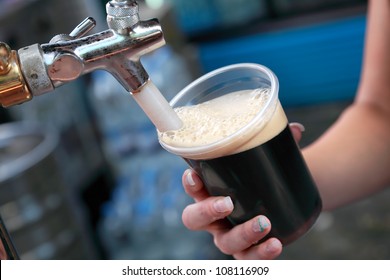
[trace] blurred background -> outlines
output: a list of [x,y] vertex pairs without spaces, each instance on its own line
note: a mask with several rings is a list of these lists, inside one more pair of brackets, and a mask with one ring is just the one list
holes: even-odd
[[[187,166],[181,159],[166,152],[159,146],[154,127],[138,106],[112,76],[99,70],[22,105],[0,110],[0,212],[22,259],[229,259],[216,250],[210,236],[203,232],[192,232],[185,229],[181,222],[181,212],[191,201],[182,190],[181,175]],[[142,58],[143,64],[153,81],[168,100],[195,78],[218,67],[239,62],[252,62],[266,65],[274,71],[280,80],[280,98],[290,120],[303,123],[307,128],[300,146],[308,145],[336,120],[341,111],[352,101],[358,84],[362,58],[367,2],[359,0],[301,0],[297,1],[281,0],[139,0],[141,19],[159,18],[168,45]],[[389,191],[330,213],[323,213],[312,230],[297,242],[286,247],[279,259],[388,259],[390,255],[390,212],[388,206],[390,195]],[[0,40],[7,43],[15,50],[31,44],[49,42],[54,35],[69,32],[89,15],[98,21],[93,33],[107,29],[105,18],[105,1],[89,0],[0,0]]]

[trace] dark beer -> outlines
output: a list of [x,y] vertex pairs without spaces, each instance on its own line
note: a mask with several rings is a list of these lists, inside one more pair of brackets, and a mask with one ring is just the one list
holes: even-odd
[[234,226],[242,223],[257,215],[265,215],[270,219],[272,226],[270,235],[279,238],[283,244],[288,244],[302,235],[314,224],[321,210],[321,199],[298,146],[291,133],[285,113],[278,99],[278,82],[272,71],[262,66],[251,64],[238,64],[214,71],[197,80],[178,94],[171,103],[184,125],[180,130],[159,133],[160,144],[167,150],[182,157],[198,173],[211,196],[230,196],[234,204],[234,211],[228,218]]
[[240,153],[206,160],[197,160],[185,159],[201,177],[210,195],[221,196],[230,196],[234,203],[234,211],[228,218],[234,225],[242,223],[257,215],[262,214],[270,219],[272,226],[270,235],[279,238],[283,244],[288,244],[308,230],[317,218],[321,210],[321,199],[293,138],[288,125],[282,132],[264,144]]

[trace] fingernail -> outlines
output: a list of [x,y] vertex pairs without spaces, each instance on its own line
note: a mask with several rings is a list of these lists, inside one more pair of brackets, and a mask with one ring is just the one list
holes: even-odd
[[306,131],[305,130],[304,124],[303,126],[301,123],[296,122],[292,122],[291,124],[290,122],[290,126],[292,126],[296,127],[302,132]]
[[219,199],[215,201],[213,206],[216,211],[221,213],[226,212],[233,210],[234,206],[232,201],[230,197],[225,197],[220,199]]
[[252,226],[254,232],[264,232],[270,225],[269,221],[263,216],[260,216],[259,218],[255,220]]
[[192,176],[192,172],[190,171],[188,171],[186,177],[187,183],[192,187],[194,187],[196,185],[194,180]]
[[267,244],[266,249],[267,252],[271,253],[279,251],[280,247],[282,246],[281,242],[277,239],[274,239],[272,240]]

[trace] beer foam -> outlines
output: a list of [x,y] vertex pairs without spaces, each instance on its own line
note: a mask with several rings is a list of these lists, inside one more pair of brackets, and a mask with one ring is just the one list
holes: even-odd
[[[270,97],[270,88],[259,88],[261,89],[237,91],[196,105],[174,108],[177,114],[184,124],[182,128],[178,130],[159,133],[160,142],[166,147],[168,146],[178,148],[190,148],[208,145],[215,143],[230,136],[251,122],[253,119],[266,104]],[[280,108],[275,111],[282,111],[277,114],[283,116],[277,121],[283,125],[278,125],[275,132],[265,132],[263,139],[258,139],[255,144],[249,144],[253,147],[261,142],[265,142],[280,132],[285,126],[288,120],[285,120],[284,113],[279,103]],[[224,153],[232,154],[252,147],[247,147],[247,143],[243,147],[241,142],[240,147],[233,148],[229,146],[230,151],[224,151]],[[252,142],[251,137],[245,142]],[[247,136],[242,135],[241,139]],[[268,123],[267,127],[271,126]]]

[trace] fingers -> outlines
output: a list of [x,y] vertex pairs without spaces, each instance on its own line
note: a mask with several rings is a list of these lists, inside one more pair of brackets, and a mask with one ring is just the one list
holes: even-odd
[[269,260],[274,259],[280,255],[282,251],[282,245],[280,241],[275,238],[271,238],[258,245],[252,247],[246,250],[233,255],[236,259],[241,260]]
[[232,255],[238,259],[272,259],[277,257],[282,252],[282,245],[278,239],[272,238],[258,245],[253,245],[264,239],[271,229],[271,222],[264,216],[260,215],[242,224],[232,228],[223,223],[222,219],[231,213],[234,207],[229,197],[208,197],[202,201],[188,206],[184,209],[182,218],[185,226],[192,230],[208,230],[214,237],[214,242],[217,248],[225,254]]
[[[211,197],[205,189],[202,181],[194,170],[188,169],[183,173],[182,182],[186,193],[194,199],[196,203],[190,205],[185,208],[182,215],[182,219],[185,226],[192,230],[208,230],[214,237],[214,241],[219,250],[226,254],[232,255],[237,259],[273,259],[280,255],[282,251],[282,244],[277,238],[271,238],[260,244],[254,245],[260,240],[264,239],[271,229],[271,225],[268,219],[263,216],[256,217],[242,224],[232,228],[231,225],[227,225],[225,218],[233,212],[234,206],[230,197]],[[304,127],[297,123],[291,123],[290,127],[294,137],[298,143],[301,138]]]
[[294,122],[292,123],[289,124],[289,125],[294,138],[295,139],[297,143],[299,143],[302,137],[302,133],[305,131],[305,127],[302,124]]
[[182,217],[183,222],[186,227],[192,230],[198,230],[205,229],[211,224],[218,220],[224,219],[227,216],[233,211],[234,206],[232,201],[230,197],[209,197],[205,199],[194,204],[189,205],[183,210]]
[[240,225],[236,226],[230,230],[221,231],[217,232],[216,231],[212,232],[214,236],[214,241],[217,247],[224,253],[229,255],[233,255],[239,252],[244,251],[251,247],[266,236],[270,232],[271,228],[271,224],[269,220],[264,216],[260,215]]
[[182,183],[184,187],[186,193],[193,198],[196,202],[201,201],[209,197],[209,195],[205,188],[203,187],[203,183],[202,181],[197,174],[193,170],[189,169],[187,169],[184,173],[182,177]]

